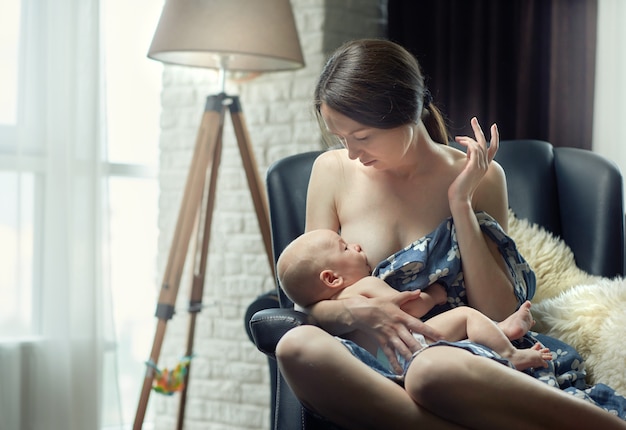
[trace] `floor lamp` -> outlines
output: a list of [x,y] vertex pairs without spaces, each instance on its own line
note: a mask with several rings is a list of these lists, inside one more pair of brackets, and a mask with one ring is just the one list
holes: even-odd
[[[196,316],[202,307],[202,297],[217,178],[221,155],[223,126],[228,113],[231,119],[272,273],[274,269],[271,247],[270,226],[265,194],[259,177],[239,99],[224,92],[226,73],[230,71],[264,72],[295,69],[305,66],[291,7],[290,0],[167,0],[165,4],[147,57],[166,63],[218,69],[220,90],[217,94],[208,96],[199,130],[164,274],[156,311],[157,328],[148,363],[157,365],[167,324],[174,314],[174,308],[191,238],[195,230],[197,242],[189,306],[189,326],[187,336],[187,357],[192,355]],[[133,427],[138,430],[142,427],[155,374],[154,367],[148,364]],[[188,367],[180,400],[177,429],[182,429],[190,367]]]

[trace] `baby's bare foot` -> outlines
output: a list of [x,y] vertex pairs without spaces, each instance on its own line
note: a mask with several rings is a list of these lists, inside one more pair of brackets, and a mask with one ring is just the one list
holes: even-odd
[[526,300],[517,311],[501,322],[498,325],[508,338],[512,341],[520,338],[525,335],[528,331],[535,323],[530,310],[531,306],[531,302]]
[[552,355],[549,349],[544,347],[537,342],[532,348],[515,350],[511,356],[507,357],[518,370],[524,370],[530,368],[536,368],[540,367],[544,368],[548,366],[547,361],[552,359]]

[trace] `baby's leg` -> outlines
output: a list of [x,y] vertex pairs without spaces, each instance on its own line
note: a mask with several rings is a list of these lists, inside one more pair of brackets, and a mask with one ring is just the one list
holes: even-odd
[[443,313],[428,320],[428,324],[441,332],[446,340],[458,341],[466,338],[476,343],[483,345],[492,349],[503,357],[509,359],[516,368],[520,370],[532,367],[547,367],[546,360],[551,359],[550,350],[539,345],[529,349],[519,350],[514,347],[500,328],[490,319],[475,309],[468,307],[459,307]]
[[535,323],[530,310],[531,306],[531,301],[526,301],[521,305],[519,309],[503,321],[497,324],[508,338],[510,340],[515,340],[524,336]]

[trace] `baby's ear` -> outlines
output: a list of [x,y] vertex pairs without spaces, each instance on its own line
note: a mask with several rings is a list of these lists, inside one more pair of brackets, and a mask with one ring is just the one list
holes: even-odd
[[340,287],[343,283],[343,278],[332,271],[333,270],[325,269],[320,274],[320,280],[327,286],[331,288],[335,288]]

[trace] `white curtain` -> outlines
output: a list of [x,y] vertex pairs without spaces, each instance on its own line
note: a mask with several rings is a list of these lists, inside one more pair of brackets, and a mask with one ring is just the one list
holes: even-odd
[[623,141],[626,131],[626,26],[626,3],[622,0],[598,0],[597,49],[596,63],[593,138],[593,150],[615,161],[626,176],[626,146]]
[[25,46],[21,46],[26,68],[23,77],[29,84],[22,95],[24,102],[20,108],[18,167],[37,164],[39,191],[42,195],[34,212],[43,226],[41,235],[35,239],[34,246],[44,249],[35,265],[42,268],[35,280],[36,313],[40,318],[40,335],[27,342],[4,345],[0,350],[0,427],[4,430],[87,430],[100,428],[104,347],[105,297],[103,283],[101,230],[104,198],[100,163],[104,150],[101,70],[99,0],[56,0],[52,1],[24,1],[22,13]]

